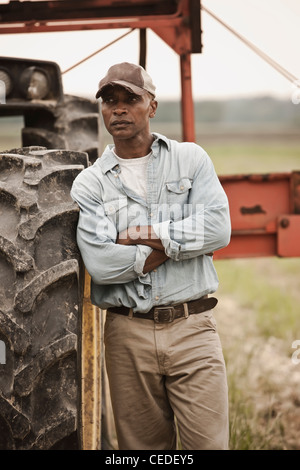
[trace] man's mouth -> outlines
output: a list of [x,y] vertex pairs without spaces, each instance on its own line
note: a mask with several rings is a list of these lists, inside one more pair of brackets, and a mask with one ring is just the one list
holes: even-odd
[[131,124],[131,122],[124,120],[118,120],[120,121],[116,121],[112,122],[112,126],[120,126],[127,125]]

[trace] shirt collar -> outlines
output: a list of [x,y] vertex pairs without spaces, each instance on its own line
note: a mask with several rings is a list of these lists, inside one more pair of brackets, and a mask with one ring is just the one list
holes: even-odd
[[108,144],[110,145],[107,145],[102,155],[98,160],[98,161],[103,173],[106,173],[117,165],[118,165],[118,163],[117,159],[111,149],[115,146],[112,144]]
[[[100,166],[103,172],[106,173],[113,168],[119,163],[112,150],[114,147],[113,143],[106,146],[106,147],[102,155],[98,160]],[[170,151],[170,143],[168,138],[158,133],[151,133],[155,138],[152,144],[151,149],[152,147],[154,157],[159,156],[157,151],[161,141],[166,145],[168,151]]]
[[166,146],[168,151],[170,151],[170,142],[168,138],[161,134],[154,132],[152,134],[155,138],[154,142],[153,140],[152,149],[155,146],[159,145],[159,141],[163,142]]

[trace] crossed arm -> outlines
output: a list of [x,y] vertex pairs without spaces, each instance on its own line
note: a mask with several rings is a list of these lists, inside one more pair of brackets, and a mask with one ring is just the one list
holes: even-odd
[[230,240],[230,220],[228,202],[226,195],[214,171],[211,161],[203,156],[203,161],[195,173],[188,201],[193,211],[188,216],[181,220],[165,220],[155,225],[155,230],[150,226],[133,226],[117,234],[114,221],[107,216],[105,212],[103,202],[99,197],[97,192],[90,194],[90,186],[89,173],[80,172],[80,179],[74,182],[71,193],[72,197],[78,204],[80,208],[79,220],[77,230],[77,242],[85,264],[95,284],[107,285],[125,283],[135,280],[140,275],[142,268],[145,275],[162,264],[170,258],[175,261],[181,261],[197,257],[201,255],[210,255],[214,251],[226,246]]
[[168,259],[168,257],[165,253],[164,248],[160,240],[155,233],[152,226],[133,226],[119,233],[117,238],[116,243],[122,245],[130,245],[141,244],[146,245],[152,248],[153,250],[146,260],[143,271],[145,274],[154,269],[160,265]]

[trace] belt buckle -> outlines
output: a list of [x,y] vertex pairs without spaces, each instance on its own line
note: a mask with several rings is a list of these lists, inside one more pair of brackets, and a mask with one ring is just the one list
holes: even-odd
[[175,317],[175,311],[174,307],[155,307],[154,310],[154,321],[157,323],[166,323],[173,322]]

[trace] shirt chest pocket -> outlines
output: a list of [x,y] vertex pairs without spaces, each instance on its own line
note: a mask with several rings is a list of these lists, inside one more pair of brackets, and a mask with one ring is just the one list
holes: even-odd
[[188,204],[189,192],[192,187],[192,180],[186,177],[179,180],[166,183],[167,193],[167,202],[170,207],[171,219],[175,219],[182,218],[184,214],[185,205]]
[[128,214],[128,210],[127,205],[128,207],[127,199],[126,197],[122,197],[117,199],[106,202],[103,205],[105,214],[117,229],[117,233],[127,228]]

